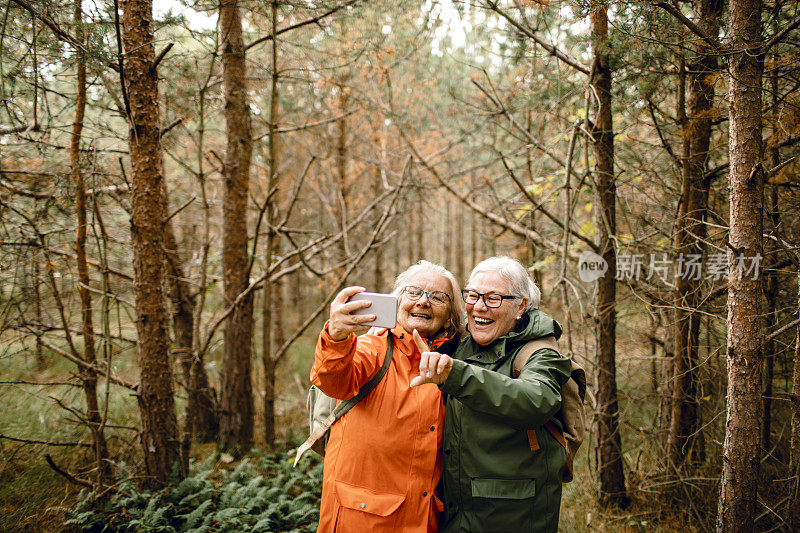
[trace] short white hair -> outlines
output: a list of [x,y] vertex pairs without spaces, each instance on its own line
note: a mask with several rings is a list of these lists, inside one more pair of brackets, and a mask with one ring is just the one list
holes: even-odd
[[450,295],[451,300],[450,315],[451,324],[459,332],[464,334],[466,322],[466,315],[465,306],[461,297],[461,288],[456,278],[452,273],[442,266],[438,265],[426,260],[421,260],[413,265],[397,276],[393,288],[392,294],[396,296],[399,300],[403,289],[418,273],[427,272],[442,276],[446,279],[450,287]]
[[469,277],[468,285],[471,283],[475,275],[482,272],[497,272],[508,284],[511,295],[527,299],[527,304],[526,311],[530,311],[539,307],[541,300],[541,292],[539,288],[531,278],[526,268],[517,260],[507,256],[495,256],[482,261],[474,267]]

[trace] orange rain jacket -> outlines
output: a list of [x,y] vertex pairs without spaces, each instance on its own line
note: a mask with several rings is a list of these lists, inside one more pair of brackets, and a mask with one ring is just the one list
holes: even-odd
[[[324,460],[322,499],[318,532],[436,532],[438,514],[443,511],[443,503],[434,493],[442,473],[441,450],[445,409],[440,391],[434,386],[409,387],[410,380],[419,375],[420,354],[410,334],[399,325],[394,328],[395,342],[392,363],[383,379],[373,391],[332,426]],[[316,347],[314,364],[311,370],[311,381],[324,393],[339,400],[350,399],[381,368],[387,347],[387,329],[375,335],[368,334],[357,337],[353,334],[341,341],[332,340],[325,324]],[[439,349],[447,339],[438,339],[431,344],[432,349]]]

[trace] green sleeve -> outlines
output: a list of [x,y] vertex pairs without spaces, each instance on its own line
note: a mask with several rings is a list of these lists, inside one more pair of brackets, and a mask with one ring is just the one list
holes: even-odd
[[512,378],[497,372],[466,363],[460,360],[453,360],[453,366],[447,379],[441,386],[442,390],[471,409],[502,418],[511,426],[522,428],[540,427],[557,412],[561,404],[561,387],[570,376],[571,364],[569,359],[562,357],[554,351],[545,349],[537,352],[527,361],[518,378]]

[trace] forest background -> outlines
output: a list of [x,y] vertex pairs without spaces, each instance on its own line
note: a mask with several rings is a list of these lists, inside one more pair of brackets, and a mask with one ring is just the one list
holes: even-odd
[[333,294],[350,282],[388,293],[395,275],[422,258],[446,265],[462,282],[477,260],[506,253],[529,265],[543,292],[543,308],[566,326],[561,345],[588,369],[589,434],[562,502],[562,530],[796,531],[800,526],[800,340],[798,336],[798,184],[797,169],[800,12],[797,0],[697,0],[653,2],[430,0],[416,2],[185,0],[153,4],[150,0],[6,0],[0,14],[0,530],[32,531],[111,526],[120,530],[305,530],[315,525],[320,469],[313,457],[292,472],[292,451],[306,436],[305,393],[315,340]]

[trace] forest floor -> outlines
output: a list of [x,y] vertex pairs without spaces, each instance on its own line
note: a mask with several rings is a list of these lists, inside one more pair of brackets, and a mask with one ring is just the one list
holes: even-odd
[[[623,438],[626,443],[626,465],[632,503],[627,509],[604,510],[596,504],[596,480],[589,459],[589,435],[575,463],[576,471],[575,482],[565,484],[561,509],[560,532],[612,531],[689,532],[704,530],[703,521],[690,518],[689,507],[696,506],[695,514],[714,507],[717,491],[701,490],[689,498],[679,497],[668,506],[656,492],[645,489],[658,484],[641,480],[638,472],[645,470],[644,464],[655,459],[643,440],[640,448],[635,442],[637,432],[626,426],[623,430]],[[50,446],[0,439],[0,532],[51,532],[69,530],[63,525],[69,516],[67,509],[74,508],[81,490],[48,467],[45,457],[48,453],[61,469],[75,472],[90,461],[89,453],[83,449]],[[80,441],[81,430],[65,420],[65,411],[52,400],[56,396],[63,404],[82,405],[81,389],[60,386],[36,387],[21,382],[57,382],[70,373],[69,365],[57,363],[39,370],[35,361],[28,357],[23,365],[6,357],[0,359],[0,374],[6,382],[17,381],[21,383],[0,386],[0,434],[56,442]],[[293,364],[284,365],[280,376],[279,427],[287,428],[286,440],[296,442],[306,436],[306,426],[304,374],[310,363],[295,356]],[[129,394],[110,395],[109,413],[116,424],[136,426],[138,417],[134,398]],[[138,444],[131,430],[122,429],[110,434],[109,445],[120,462],[133,465]],[[215,453],[213,445],[193,446],[192,456],[201,462]],[[130,365],[120,364],[119,375],[135,379]],[[233,464],[220,467],[232,468]]]

